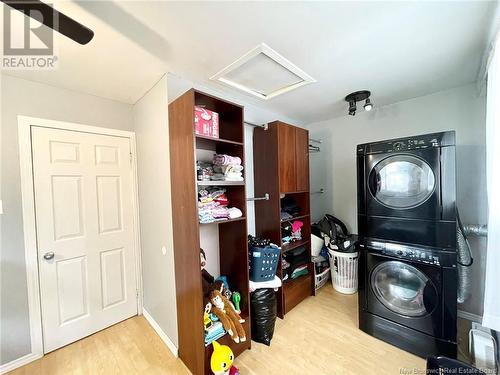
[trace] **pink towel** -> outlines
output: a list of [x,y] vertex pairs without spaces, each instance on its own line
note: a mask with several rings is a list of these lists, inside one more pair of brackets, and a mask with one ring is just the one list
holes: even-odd
[[216,165],[222,166],[227,165],[241,165],[241,160],[239,157],[235,157],[224,154],[216,154],[213,159],[213,163]]

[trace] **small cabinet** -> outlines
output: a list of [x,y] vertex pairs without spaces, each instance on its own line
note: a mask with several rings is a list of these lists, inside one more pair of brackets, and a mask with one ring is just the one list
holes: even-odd
[[294,192],[307,191],[309,187],[309,167],[308,144],[308,131],[304,129],[300,128],[280,122],[276,122],[278,136],[279,164],[279,187],[280,192]]
[[281,123],[278,126],[278,138],[279,160],[279,186],[281,192],[292,192],[296,190],[297,171],[296,168],[296,154],[295,150],[296,144],[296,134],[295,127]]
[[296,179],[296,191],[309,191],[309,146],[309,142],[308,131],[304,129],[295,127],[295,151]]

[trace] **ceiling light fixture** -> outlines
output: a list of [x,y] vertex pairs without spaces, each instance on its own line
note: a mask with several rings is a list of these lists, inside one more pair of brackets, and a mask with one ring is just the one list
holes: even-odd
[[371,103],[369,98],[367,98],[364,106],[365,111],[371,111],[373,107],[373,104]]
[[345,97],[345,101],[349,103],[349,105],[348,114],[354,116],[356,113],[357,108],[356,103],[365,100],[364,110],[369,111],[373,109],[373,105],[370,100],[369,98],[371,94],[371,92],[366,90],[361,90],[363,91],[357,91],[350,94]]

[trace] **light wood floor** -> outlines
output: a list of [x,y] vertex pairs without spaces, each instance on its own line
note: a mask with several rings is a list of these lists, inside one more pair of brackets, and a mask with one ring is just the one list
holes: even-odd
[[[346,296],[335,292],[330,284],[320,290],[316,297],[310,297],[289,313],[283,321],[277,320],[275,334],[270,347],[252,342],[252,350],[246,352],[237,358],[235,364],[239,368],[242,375],[298,374],[302,375],[335,374],[389,374],[400,375],[402,369],[410,369],[411,373],[418,373],[413,369],[425,369],[424,360],[378,340],[364,333],[357,328],[357,295]],[[190,374],[180,360],[175,358],[142,316],[132,318],[91,336],[51,353],[28,365],[13,371],[9,375],[34,374],[46,375],[71,374]]]

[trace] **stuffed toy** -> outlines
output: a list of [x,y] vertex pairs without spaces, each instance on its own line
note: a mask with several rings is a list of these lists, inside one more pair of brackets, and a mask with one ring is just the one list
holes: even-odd
[[241,323],[245,322],[236,311],[232,304],[222,293],[222,286],[220,290],[213,290],[210,294],[210,302],[212,305],[211,311],[217,316],[222,323],[224,328],[236,343],[242,342],[246,341],[246,335]]
[[227,299],[231,300],[232,293],[229,289],[226,276],[221,276],[216,279],[205,269],[206,263],[206,255],[203,249],[200,248],[200,264],[202,276],[202,287],[203,297],[205,298],[204,303],[206,305],[208,301],[208,298],[212,290],[220,290],[221,287],[223,287],[222,292]]
[[212,372],[216,375],[239,375],[239,369],[232,365],[234,359],[234,355],[232,351],[229,346],[224,345],[220,345],[217,341],[212,342],[214,351],[213,351],[210,362]]
[[203,295],[204,297],[208,297],[211,291],[218,288],[218,286],[214,285],[215,279],[205,268],[206,264],[206,255],[203,249],[200,248],[200,262],[202,277],[202,287]]

